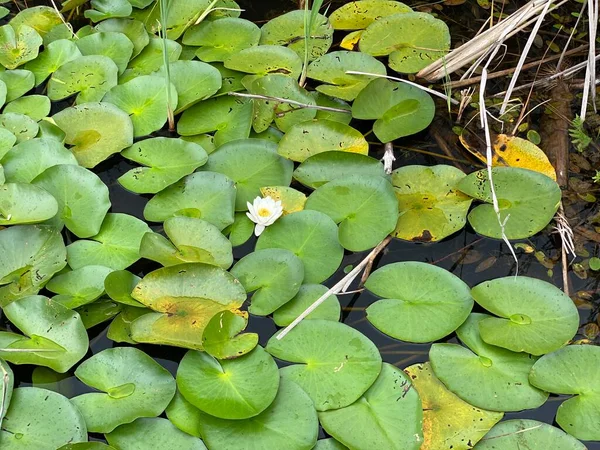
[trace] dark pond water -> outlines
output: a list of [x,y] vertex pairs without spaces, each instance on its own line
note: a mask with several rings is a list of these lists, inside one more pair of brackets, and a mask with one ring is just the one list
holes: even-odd
[[[516,265],[510,251],[503,242],[480,237],[468,226],[462,231],[438,243],[424,244],[406,242],[394,239],[376,260],[372,270],[390,263],[402,261],[419,261],[434,264],[455,274],[472,287],[487,280],[516,274]],[[379,348],[384,361],[402,368],[428,360],[428,352],[431,344],[410,344],[387,337],[372,326],[366,319],[365,309],[377,299],[367,291],[338,296],[342,307],[342,322],[355,328],[372,340]],[[552,282],[559,288],[563,287],[558,236],[547,231],[523,242],[546,256],[541,262],[533,253],[517,250],[519,274]],[[117,178],[135,166],[118,155],[94,169],[109,187],[113,213],[126,213],[143,219],[143,209],[149,198],[128,192],[117,183]],[[582,329],[576,339],[584,339],[583,326],[597,321],[600,307],[600,275],[582,279],[569,270],[572,298],[577,296],[587,299],[579,307]],[[243,16],[252,20],[268,19],[281,11],[294,8],[293,2],[244,2],[238,2],[248,10]],[[554,395],[539,409],[506,414],[504,419],[521,418],[533,419],[553,424],[557,408],[566,397]],[[141,345],[141,349],[153,357],[175,375],[178,364],[186,350],[163,346]],[[410,150],[398,149],[395,167],[411,164],[452,164],[444,159]],[[248,331],[259,333],[261,346],[278,330],[271,318],[250,316]],[[90,350],[86,358],[103,350],[117,345],[106,337],[107,323],[90,329]],[[439,154],[443,153],[427,131],[398,143],[403,146]],[[91,390],[73,376],[74,368],[54,388],[71,397]],[[340,270],[323,284],[331,286],[344,275],[344,268],[362,261],[367,252],[346,255]],[[32,386],[33,366],[13,366],[16,378],[16,387]],[[141,276],[160,266],[152,262],[142,261],[135,264],[132,271]],[[256,240],[253,236],[250,241],[233,251],[236,261],[253,250]],[[380,158],[383,154],[382,145],[371,145],[371,156]],[[600,450],[600,443],[588,442],[588,449]],[[10,324],[0,317],[0,328],[11,329]],[[440,342],[457,342],[456,336],[452,335]],[[53,113],[65,107],[65,103],[54,105]],[[43,1],[30,2],[29,6],[48,3]],[[156,224],[152,228],[160,233],[162,227]],[[73,238],[66,233],[65,237],[68,242]],[[101,440],[102,436],[98,435],[92,439]],[[475,169],[467,165],[468,170]]]

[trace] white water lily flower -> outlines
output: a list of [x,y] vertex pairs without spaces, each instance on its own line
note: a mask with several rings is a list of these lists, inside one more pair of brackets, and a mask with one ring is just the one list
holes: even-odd
[[247,202],[249,212],[246,213],[248,217],[256,224],[255,229],[255,235],[259,237],[266,227],[273,224],[283,213],[283,209],[281,201],[276,201],[269,196],[262,198],[258,196],[254,199],[253,203]]

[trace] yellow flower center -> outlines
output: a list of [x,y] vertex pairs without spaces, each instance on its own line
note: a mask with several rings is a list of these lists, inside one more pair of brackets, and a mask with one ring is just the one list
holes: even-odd
[[272,214],[271,213],[270,209],[266,208],[263,207],[258,210],[258,215],[261,217],[268,217]]

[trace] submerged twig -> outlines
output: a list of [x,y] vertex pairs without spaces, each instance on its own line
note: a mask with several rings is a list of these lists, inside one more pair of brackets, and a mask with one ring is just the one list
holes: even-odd
[[252,94],[237,92],[229,92],[228,95],[239,97],[256,99],[260,100],[271,101],[282,103],[286,103],[292,105],[297,106],[300,108],[313,109],[332,112],[337,112],[342,113],[351,114],[351,110],[338,108],[307,104],[292,100],[283,98],[256,94]]

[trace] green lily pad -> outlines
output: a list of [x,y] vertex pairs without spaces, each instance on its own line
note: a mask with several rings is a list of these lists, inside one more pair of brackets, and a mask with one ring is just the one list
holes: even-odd
[[[557,211],[561,198],[561,192],[559,186],[551,179],[543,174],[525,169],[506,167],[497,167],[492,169],[492,177],[500,211],[500,219],[504,224],[504,231],[508,239],[518,239],[530,237],[543,229],[552,219]],[[468,216],[469,222],[476,232],[482,235],[498,239],[502,239],[502,231],[498,222],[498,218],[493,208],[487,170],[482,170],[472,173],[459,182],[458,187],[461,191],[470,196],[485,203],[474,208]]]
[[144,234],[151,231],[146,223],[130,215],[119,213],[108,213],[105,218],[98,234],[90,238],[92,240],[79,240],[67,246],[67,259],[71,268],[75,269],[89,265],[102,265],[117,270],[125,269],[139,259],[139,245]]
[[570,298],[554,285],[544,281],[527,277],[516,277],[511,276],[484,282],[474,287],[471,293],[476,302],[485,309],[498,316],[482,320],[479,324],[481,337],[486,343],[518,352],[524,352],[536,355],[549,353],[566,345],[576,335],[579,325],[579,314],[575,305]]
[[398,238],[410,241],[422,242],[439,241],[465,227],[467,215],[472,199],[461,192],[457,189],[458,182],[466,176],[462,171],[452,166],[444,165],[429,166],[411,165],[396,169],[392,175],[392,182],[398,201],[400,213],[394,236]]
[[427,92],[405,83],[391,81],[380,78],[371,81],[357,96],[352,108],[352,114],[355,119],[375,120],[373,131],[380,141],[386,143],[402,137],[417,133],[428,127],[434,118],[435,110],[435,105],[431,97]]
[[552,426],[538,421],[526,419],[516,419],[501,422],[494,427],[474,448],[478,450],[502,450],[526,448],[550,448],[554,450],[584,450],[588,448],[571,436]]
[[[273,317],[275,324],[282,327],[287,326],[291,323],[307,308],[328,291],[328,287],[318,284],[303,284],[300,288],[297,294],[289,301],[274,312]],[[338,300],[335,295],[331,295],[320,305],[303,320],[320,319],[338,322],[340,318],[341,308]]]
[[208,62],[224,61],[230,56],[244,49],[252,47],[258,44],[261,36],[261,31],[258,26],[248,20],[236,18],[225,18],[215,21],[205,21],[187,30],[183,38],[183,43],[187,45],[199,47],[195,53],[200,60]]
[[315,446],[318,434],[318,423],[317,414],[310,398],[298,385],[282,377],[277,395],[269,407],[257,416],[243,420],[228,420],[219,418],[199,412],[201,419],[198,424],[204,440],[210,448],[221,448],[231,450],[271,449],[310,450]]
[[64,109],[52,117],[55,122],[66,134],[66,143],[72,146],[70,150],[74,153],[80,165],[87,168],[92,168],[112,155],[133,144],[133,124],[128,114],[110,103],[88,103]]
[[149,35],[146,31],[143,23],[137,20],[128,18],[113,18],[102,21],[95,26],[95,29],[101,32],[119,32],[125,34],[133,44],[133,52],[131,57],[134,57],[138,55],[150,41]]
[[89,304],[83,306],[76,309],[80,316],[84,325],[87,330],[107,321],[113,318],[122,311],[123,306],[107,298],[102,298]]
[[297,79],[302,71],[302,60],[295,51],[283,46],[277,45],[258,45],[240,51],[232,55],[225,60],[224,64],[226,68],[241,72],[259,75],[266,75],[272,73],[278,73],[285,74]]
[[101,297],[104,292],[104,283],[105,279],[112,269],[103,266],[91,265],[60,274],[54,277],[46,286],[49,291],[58,294],[51,299],[71,309],[90,303]]
[[50,113],[51,107],[51,103],[48,97],[41,95],[28,95],[30,96],[25,96],[12,101],[4,107],[4,111],[8,113],[16,113],[26,115],[35,121],[39,121],[46,117]]
[[363,154],[332,151],[319,153],[308,158],[297,167],[293,175],[294,179],[311,189],[315,189],[331,181],[353,175],[372,177],[378,176],[385,177],[384,166],[376,159]]
[[39,126],[36,121],[23,114],[11,112],[0,114],[0,127],[10,131],[15,136],[18,143],[34,138],[38,134]]
[[356,153],[367,155],[369,146],[363,135],[357,130],[349,126],[342,123],[328,120],[313,120],[294,125],[289,129],[281,140],[278,147],[278,152],[283,156],[294,161],[302,162],[315,154],[332,151]]
[[[199,427],[200,421],[204,414],[184,398],[182,394],[178,390],[165,411],[167,418],[180,430],[192,436],[201,438],[202,436]],[[244,423],[240,421],[235,421],[239,423]]]
[[0,186],[0,225],[30,224],[42,222],[51,218],[58,212],[58,205],[53,196],[43,189],[30,184],[20,183],[9,183]]
[[35,294],[48,282],[53,275],[63,269],[66,265],[66,251],[62,236],[58,230],[53,227],[42,225],[32,225],[28,226],[14,226],[0,230],[0,286],[0,305],[4,306],[10,301],[25,296]]
[[238,309],[246,299],[246,294],[242,286],[232,275],[218,267],[199,263],[188,263],[159,269],[148,274],[137,284],[132,293],[132,297],[155,312],[144,315],[134,321],[131,326],[133,339],[138,342],[158,343],[193,349],[202,350],[202,332],[215,314],[227,310],[241,314]]
[[131,295],[132,291],[139,282],[141,278],[125,270],[112,271],[105,279],[104,284],[104,289],[109,297],[116,302],[126,305],[137,307],[143,307],[143,305],[132,298]]
[[[20,98],[34,87],[35,81],[34,74],[28,70],[17,69],[13,70],[7,70],[3,72],[0,72],[0,80],[4,82],[7,89],[5,102],[8,102]],[[10,112],[9,110],[4,112]]]
[[[218,2],[212,3],[211,0],[170,0],[165,25],[167,33],[167,37],[174,40],[179,38],[185,31],[197,21],[204,12],[210,8],[226,6]],[[141,16],[147,15],[145,21],[148,32],[153,33],[157,33],[160,29],[160,9],[157,5],[155,8],[147,9],[141,12]]]
[[51,448],[55,449],[67,443],[87,441],[87,432],[84,420],[77,408],[63,395],[44,389],[32,387],[14,389],[10,407],[0,430],[0,445],[3,450],[47,450]]
[[289,250],[274,248],[270,249],[258,250],[243,257],[231,270],[231,274],[237,278],[248,293],[256,291],[252,297],[248,311],[252,314],[263,316],[270,314],[293,298],[298,292],[304,278],[304,268],[302,260]]
[[324,439],[318,440],[313,450],[346,450],[348,448],[339,442],[332,438],[327,438],[329,439]]
[[141,417],[156,417],[162,413],[175,394],[176,384],[170,373],[142,351],[132,347],[120,347],[106,349],[83,362],[75,372],[76,377],[89,386],[102,392],[97,392],[80,395],[71,400],[84,416],[89,432],[111,433],[119,425],[129,423]]
[[330,277],[337,269],[341,263],[343,256],[343,249],[338,240],[337,231],[335,224],[328,215],[315,211],[304,210],[284,216],[268,227],[260,236],[256,244],[256,250],[271,248],[280,248],[289,250],[301,259],[304,264],[304,283],[319,283]]
[[133,344],[139,344],[132,337],[131,324],[138,318],[146,314],[151,313],[151,310],[141,307],[124,306],[122,312],[117,315],[111,323],[108,329],[107,336],[110,340],[117,342],[121,342]]
[[76,44],[82,54],[86,56],[91,55],[100,55],[108,57],[114,62],[118,69],[118,73],[122,74],[125,70],[133,54],[134,46],[130,39],[124,34],[120,32],[105,32],[101,31],[81,38],[75,41]]
[[54,101],[64,99],[78,93],[75,103],[80,104],[100,101],[104,96],[112,87],[117,85],[117,81],[118,69],[113,60],[106,56],[100,55],[90,55],[88,56],[82,56],[76,59],[66,62],[53,72],[47,85],[49,98]]
[[215,146],[219,147],[229,141],[248,138],[252,123],[253,106],[251,99],[239,98],[228,96],[222,96],[203,101],[192,106],[184,111],[177,124],[177,133],[182,136],[189,136],[216,131],[214,138]]
[[254,333],[240,333],[247,327],[247,319],[241,316],[228,311],[222,311],[214,316],[210,321],[204,330],[202,339],[204,350],[210,355],[220,360],[236,358],[245,355],[254,349],[258,343],[258,334]]
[[343,247],[352,251],[363,251],[374,247],[394,230],[398,216],[398,204],[391,184],[387,179],[379,177],[365,177],[353,175],[331,181],[316,190],[309,196],[305,208],[320,211],[330,216],[339,226],[339,240]]
[[[277,394],[279,383],[279,374],[275,360],[261,347],[257,346],[250,353],[235,359],[219,361],[206,353],[195,351],[189,351],[181,361],[177,373],[177,385],[179,390],[187,400],[202,411],[216,417],[224,419],[244,419],[258,415],[270,405]],[[220,394],[215,397],[215,391]]]
[[42,296],[35,295],[19,299],[3,307],[4,314],[25,336],[9,332],[0,332],[0,357],[14,364],[33,364],[48,367],[60,373],[66,372],[84,357],[88,349],[89,343],[88,336],[79,314],[54,301]]
[[179,215],[200,218],[214,225],[221,230],[233,222],[236,191],[233,181],[221,174],[212,172],[199,172],[188,176],[154,196],[147,204],[144,210],[144,216],[147,221],[162,222],[172,216]]
[[0,426],[2,422],[10,404],[11,399],[14,385],[14,376],[13,372],[7,362],[1,359],[0,360],[0,373],[2,381],[2,385],[0,385]]
[[[156,37],[152,37],[139,54],[131,60],[127,68],[118,81],[122,83],[129,81],[139,76],[151,74],[162,68],[164,64],[163,49],[163,39]],[[178,60],[183,48],[178,42],[168,39],[166,43],[167,47],[167,58],[170,63]]]
[[358,331],[344,324],[327,320],[311,320],[301,322],[280,341],[274,336],[270,339],[266,347],[267,351],[277,358],[294,363],[280,370],[282,378],[296,382],[304,389],[314,402],[317,411],[324,411],[346,407],[360,398],[375,381],[381,370],[381,357],[375,345]]
[[373,272],[365,283],[365,287],[374,294],[384,298],[370,305],[367,309],[367,318],[377,329],[390,336],[404,341],[421,343],[439,340],[456,330],[468,317],[473,305],[469,287],[459,278],[444,269],[430,264],[418,262],[400,262],[387,265]]
[[254,139],[247,139],[226,143],[210,155],[206,164],[202,169],[208,171],[222,173],[234,181],[237,190],[235,205],[236,211],[244,211],[248,209],[247,203],[253,201],[256,197],[261,195],[260,188],[264,186],[278,185],[287,186],[291,183],[293,168],[293,163],[278,154],[276,145],[270,141]]
[[242,91],[246,89],[245,88],[241,81],[247,76],[245,73],[233,70],[228,69],[221,63],[212,63],[211,65],[216,68],[220,72],[222,80],[222,88],[214,95],[223,95],[230,92]]
[[351,106],[344,100],[326,95],[319,92],[313,92],[312,96],[316,98],[317,105],[331,108],[335,108],[347,111],[346,113],[321,109],[317,111],[315,118],[319,120],[329,120],[338,122],[349,125],[352,119],[351,112]]
[[1,160],[4,170],[6,182],[13,183],[29,183],[35,178],[49,168],[53,166],[61,164],[70,165],[77,165],[77,161],[71,152],[64,147],[61,143],[54,139],[42,138],[35,138],[20,143],[7,152]]
[[121,155],[146,167],[134,168],[117,179],[124,188],[136,193],[156,193],[175,183],[185,176],[192,173],[207,161],[208,156],[202,147],[194,143],[174,138],[157,137],[143,140],[124,150]]
[[[450,33],[447,24],[427,13],[415,12],[405,12],[384,17],[370,24],[362,35],[360,41],[360,51],[375,56],[382,56],[389,55],[389,66],[395,71],[405,73],[415,73],[444,56],[450,48]],[[396,32],[390,33],[391,28]]]
[[35,75],[35,85],[38,86],[44,82],[47,78],[64,64],[68,62],[76,59],[82,56],[81,52],[73,41],[65,39],[59,39],[45,46],[43,51],[33,60],[28,62],[24,67]]
[[70,164],[68,165],[56,165],[47,169],[33,180],[32,184],[44,189],[54,196],[58,204],[58,214],[47,222],[60,230],[64,226],[77,236],[81,238],[87,238],[98,234],[107,212],[111,206],[108,188],[96,174],[80,166]]
[[179,430],[168,420],[161,418],[141,418],[130,424],[123,425],[106,435],[107,441],[116,448],[132,450],[145,450],[149,448],[166,448],[174,450],[206,450],[206,447],[201,440],[191,436]]
[[232,246],[230,242],[220,231],[217,227],[201,219],[190,217],[170,217],[164,223],[164,230],[169,239],[157,233],[148,233],[144,235],[140,245],[140,256],[160,263],[164,266],[170,266],[185,263],[199,262],[213,265],[228,269],[233,262]]
[[421,449],[428,450],[447,448],[463,448],[466,444],[471,447],[481,439],[503,416],[503,412],[494,412],[476,408],[461,399],[446,388],[433,372],[429,362],[422,364],[416,364],[406,368],[405,372],[409,375],[413,386],[421,399],[423,410],[423,429],[424,439]]
[[360,0],[358,1],[348,2],[332,12],[329,19],[332,25],[335,30],[362,30],[368,27],[372,23],[384,17],[395,14],[412,12],[411,8],[403,3],[389,0]]
[[401,370],[385,362],[377,379],[367,391],[353,404],[330,411],[319,412],[319,420],[324,429],[337,440],[350,448],[359,449],[366,449],[383,448],[392,450],[416,450],[420,448],[423,441],[423,415],[420,398],[415,389],[411,389],[412,385],[409,377]]
[[59,448],[58,450],[117,450],[113,447],[100,442],[93,441],[95,442],[84,442],[69,444],[67,444]]
[[[304,58],[306,42],[305,36],[306,20],[304,10],[294,10],[269,20],[261,29],[260,45],[278,45],[285,46],[296,52],[300,58]],[[310,32],[310,38],[308,44],[308,61],[312,61],[327,53],[333,42],[333,29],[324,15],[315,14],[313,26]]]
[[31,6],[21,10],[11,19],[10,24],[16,29],[23,25],[31,26],[40,36],[45,37],[46,34],[56,26],[62,23],[60,16],[54,8],[47,6]]
[[597,425],[600,420],[600,376],[597,368],[600,361],[600,347],[589,345],[570,345],[540,358],[532,368],[528,378],[531,384],[538,388],[552,393],[574,395],[559,406],[556,417],[556,421],[565,431],[579,439],[596,441],[600,439],[600,430]]
[[27,25],[23,24],[17,28],[10,25],[0,26],[0,64],[7,69],[14,69],[38,57],[39,49],[43,42],[42,38],[34,29]]
[[254,229],[255,225],[247,216],[244,212],[236,212],[235,215],[234,222],[230,225],[229,230],[229,239],[233,247],[239,246],[243,244],[248,241],[253,234]]
[[0,127],[0,161],[8,151],[13,147],[17,140],[14,134],[8,130]]
[[107,19],[115,17],[128,17],[132,12],[132,7],[128,0],[91,0],[91,5],[93,9],[89,9],[84,12],[84,16],[95,23]]
[[525,353],[515,353],[505,349],[487,344],[481,338],[479,332],[479,323],[491,316],[473,312],[457,332],[458,337],[468,348],[455,344],[433,344],[429,353],[430,360],[435,374],[449,390],[473,406],[493,411],[517,411],[539,407],[547,400],[548,394],[532,386],[528,380],[529,371],[538,358]]
[[371,56],[365,53],[345,51],[336,51],[324,55],[315,60],[309,65],[307,73],[308,77],[325,83],[316,87],[317,91],[330,96],[350,101],[355,99],[358,95],[369,83],[374,78],[370,76],[347,74],[346,71],[357,71],[382,75],[386,75],[386,69],[383,63]]

